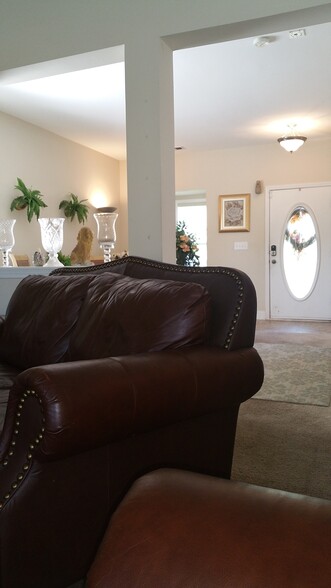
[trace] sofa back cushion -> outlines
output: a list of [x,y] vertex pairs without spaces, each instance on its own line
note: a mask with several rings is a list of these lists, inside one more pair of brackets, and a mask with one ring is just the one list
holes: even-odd
[[209,326],[210,298],[206,289],[199,284],[155,279],[138,279],[108,272],[97,276],[90,285],[80,313],[79,319],[71,335],[66,359],[73,360],[90,359],[175,348],[203,343],[207,340]]
[[76,322],[90,282],[94,279],[92,275],[76,276],[34,276],[30,275],[23,279],[16,288],[8,304],[5,320],[2,326],[0,341],[0,359],[18,368],[23,369],[37,365],[55,363],[62,361],[67,351],[70,333]]

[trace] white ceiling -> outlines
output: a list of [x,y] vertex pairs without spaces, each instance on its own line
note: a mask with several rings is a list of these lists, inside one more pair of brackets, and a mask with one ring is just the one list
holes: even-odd
[[[331,23],[303,28],[303,35],[290,38],[289,31],[267,35],[270,43],[258,48],[252,38],[175,51],[174,60],[175,146],[187,149],[202,150],[229,148],[275,142],[278,137],[287,133],[287,124],[296,124],[298,133],[306,135],[309,140],[331,138]],[[82,56],[78,56],[2,73],[0,77],[0,110],[117,159],[125,159],[125,80],[123,47]]]

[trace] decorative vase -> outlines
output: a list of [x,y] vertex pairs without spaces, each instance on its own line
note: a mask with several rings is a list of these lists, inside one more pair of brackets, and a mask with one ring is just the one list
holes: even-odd
[[14,233],[13,232],[13,228],[16,222],[16,219],[0,219],[0,250],[2,254],[2,262],[3,266],[8,267],[9,265],[9,261],[8,254],[10,250],[11,250],[15,243]]
[[96,221],[97,225],[97,239],[101,248],[103,249],[104,263],[111,261],[112,254],[112,250],[115,246],[116,238],[115,224],[118,217],[118,213],[112,212],[116,209],[105,209],[98,209],[99,211],[93,215]]
[[48,254],[48,261],[43,265],[50,267],[58,267],[64,265],[59,261],[58,256],[63,244],[63,228],[64,218],[42,218],[38,219],[41,230],[41,238],[43,247]]

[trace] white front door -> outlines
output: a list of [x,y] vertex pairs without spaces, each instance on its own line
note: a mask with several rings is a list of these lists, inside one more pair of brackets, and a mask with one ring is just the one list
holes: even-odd
[[270,275],[270,318],[275,319],[324,320],[331,320],[331,184],[324,186],[306,186],[288,189],[272,189],[269,193],[270,203],[269,207],[270,219],[269,267]]

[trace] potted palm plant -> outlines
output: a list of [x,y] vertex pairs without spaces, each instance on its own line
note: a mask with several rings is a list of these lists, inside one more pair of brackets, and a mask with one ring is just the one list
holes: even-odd
[[48,207],[43,200],[43,196],[39,190],[34,190],[26,186],[22,179],[17,178],[17,184],[14,188],[22,193],[20,196],[15,197],[11,203],[10,208],[11,211],[17,210],[21,210],[26,209],[28,221],[30,222],[35,214],[38,221],[39,217],[41,208]]
[[90,207],[84,202],[87,202],[87,198],[79,201],[77,196],[73,193],[69,193],[69,198],[60,202],[59,209],[63,209],[65,217],[73,221],[76,216],[79,223],[83,223],[84,224],[87,219],[88,212]]

